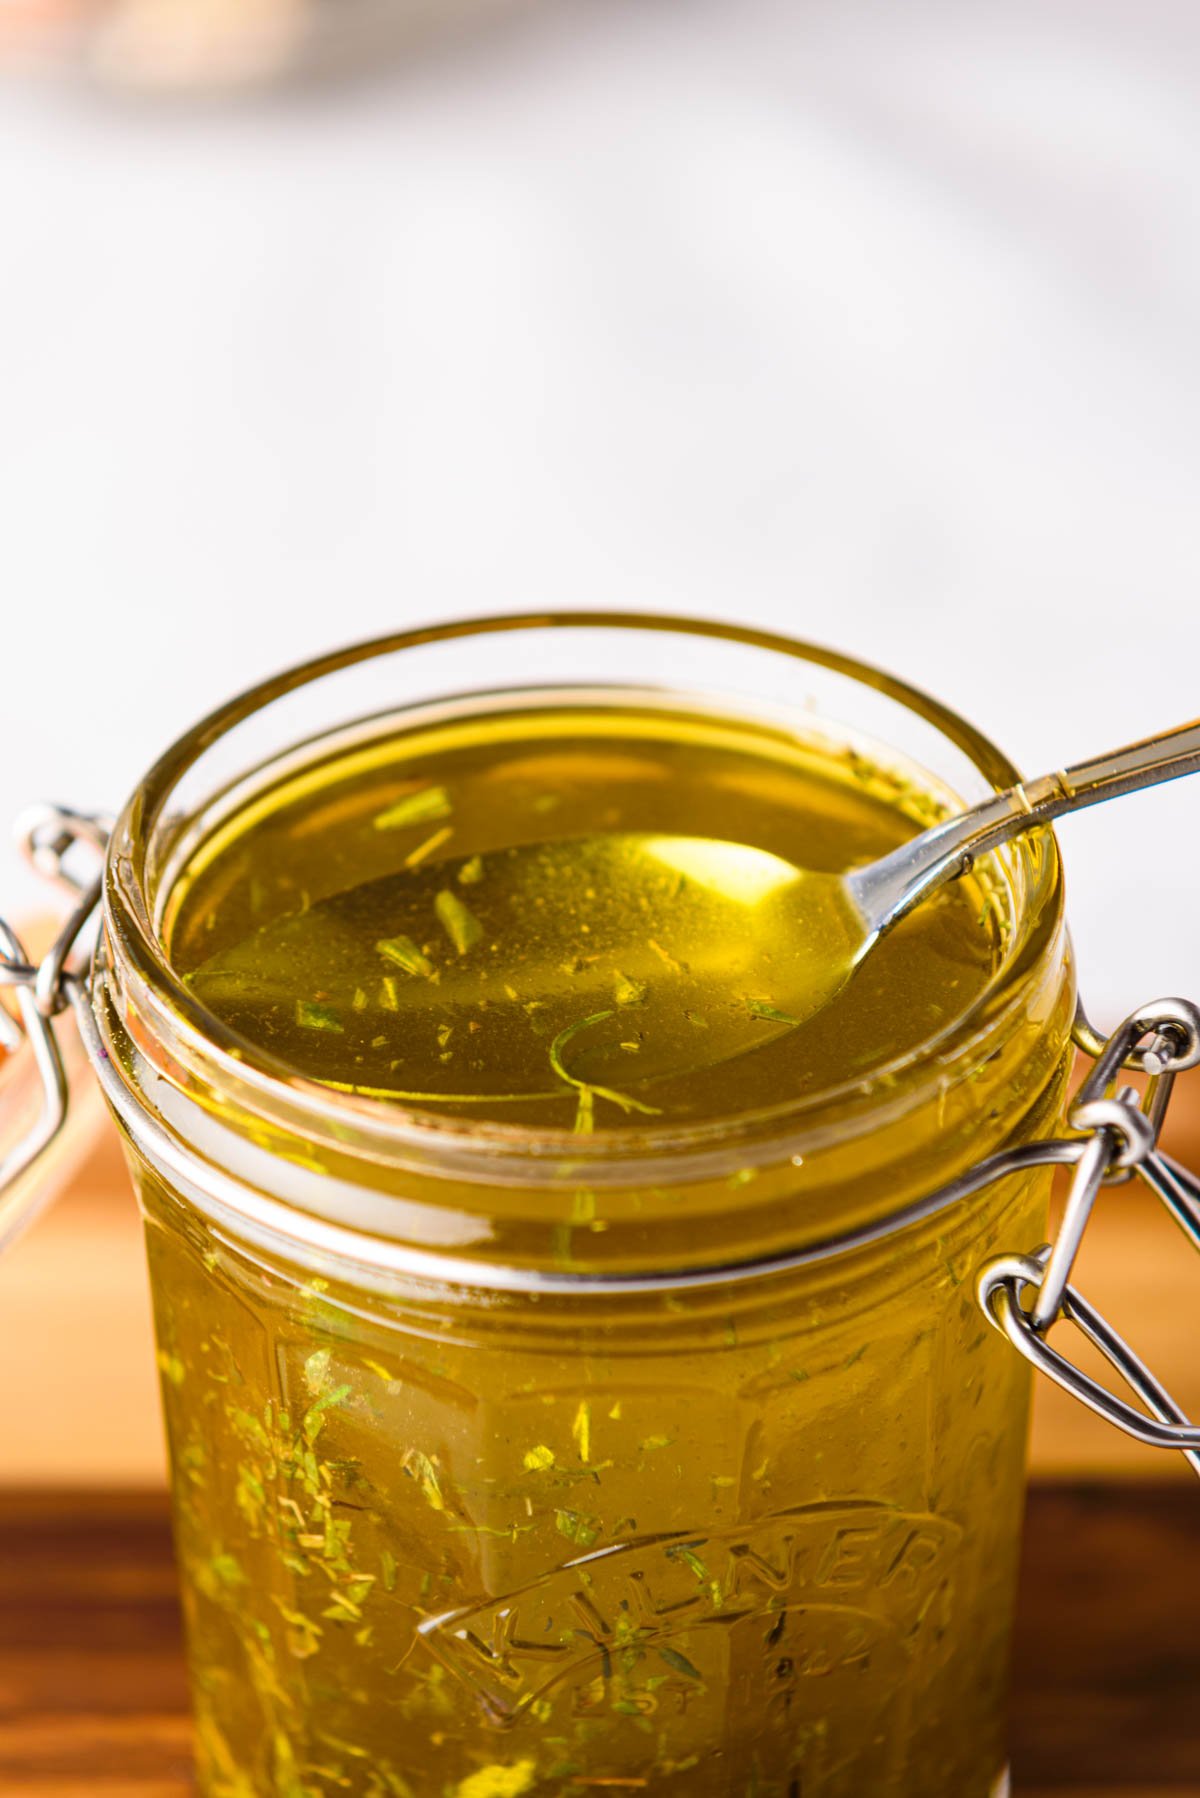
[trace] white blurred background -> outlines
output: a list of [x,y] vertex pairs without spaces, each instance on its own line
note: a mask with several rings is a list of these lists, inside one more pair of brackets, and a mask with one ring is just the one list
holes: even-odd
[[[195,716],[271,670],[343,641],[465,611],[602,605],[722,614],[825,641],[885,665],[966,712],[1032,773],[1200,713],[1200,537],[1200,12],[1176,0],[531,0],[507,18],[347,80],[188,99],[117,90],[57,70],[13,69],[0,85],[0,599],[3,610],[0,821],[33,797],[114,808],[154,755]],[[1066,826],[1072,912],[1089,1005],[1103,1022],[1166,989],[1200,997],[1200,780],[1105,807]],[[17,911],[39,904],[37,884],[5,853],[0,898]]]

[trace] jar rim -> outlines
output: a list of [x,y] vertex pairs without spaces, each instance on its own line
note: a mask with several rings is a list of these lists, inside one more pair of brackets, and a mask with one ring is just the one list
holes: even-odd
[[243,1040],[203,1006],[172,967],[158,931],[146,874],[149,850],[180,779],[232,730],[276,701],[359,664],[431,644],[529,630],[661,631],[760,650],[843,676],[856,686],[873,690],[913,714],[964,755],[984,781],[998,790],[1021,778],[1016,767],[981,731],[920,689],[842,652],[749,627],[673,614],[571,610],[559,612],[481,615],[373,638],[321,655],[250,687],[205,716],[166,749],[141,780],[121,812],[110,843],[104,891],[106,961],[119,986],[128,980],[144,1025],[163,1039],[172,1060],[203,1064],[212,1079],[251,1094],[256,1105],[310,1121],[314,1129],[343,1139],[348,1129],[360,1134],[375,1156],[444,1158],[486,1169],[488,1180],[521,1177],[570,1159],[573,1180],[604,1181],[653,1180],[664,1165],[692,1170],[714,1149],[726,1154],[735,1143],[741,1155],[814,1152],[830,1129],[844,1129],[846,1103],[853,1098],[855,1114],[878,1121],[895,1092],[897,1068],[925,1075],[910,1084],[919,1097],[944,1076],[947,1062],[970,1058],[972,1046],[1002,1028],[1004,1016],[1019,1009],[1026,983],[1037,978],[1061,928],[1062,882],[1057,846],[1050,830],[1033,872],[1042,900],[1019,966],[1002,965],[962,1012],[926,1041],[849,1082],[729,1118],[652,1129],[615,1127],[582,1139],[567,1129],[465,1119],[391,1101],[344,1094],[296,1074],[264,1052],[248,1058]]

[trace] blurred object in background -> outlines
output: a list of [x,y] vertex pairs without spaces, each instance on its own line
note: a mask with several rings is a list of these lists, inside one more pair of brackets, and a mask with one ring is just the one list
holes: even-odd
[[60,65],[116,87],[203,93],[352,69],[481,16],[511,9],[522,0],[0,0],[0,64]]

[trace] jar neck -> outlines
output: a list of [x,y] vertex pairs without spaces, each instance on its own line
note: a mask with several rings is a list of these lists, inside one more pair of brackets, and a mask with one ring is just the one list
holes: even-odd
[[233,1218],[267,1199],[293,1221],[297,1241],[320,1224],[359,1233],[363,1241],[460,1256],[482,1267],[643,1269],[717,1266],[819,1241],[836,1226],[888,1218],[1014,1137],[1039,1132],[1067,1047],[1072,1005],[1057,847],[1045,831],[1009,846],[997,857],[1008,904],[1004,951],[984,993],[920,1049],[845,1086],[699,1126],[597,1132],[593,1138],[436,1115],[343,1094],[251,1060],[172,968],[161,925],[180,855],[235,796],[283,764],[313,757],[346,731],[379,729],[441,707],[601,688],[615,696],[649,688],[678,699],[681,669],[689,692],[729,714],[767,717],[797,741],[813,733],[881,752],[871,765],[911,769],[946,804],[969,801],[1018,777],[1006,759],[960,718],[882,673],[814,647],[689,619],[580,614],[467,621],[345,650],[239,697],[178,741],[151,771],[121,814],[110,845],[95,999],[98,1050],[133,1144],[166,1153],[196,1202],[223,1182]]
[[166,1175],[203,1211],[219,1186],[225,1222],[252,1232],[268,1207],[273,1231],[284,1227],[300,1251],[324,1240],[342,1254],[358,1236],[368,1257],[386,1248],[454,1265],[463,1278],[473,1269],[641,1275],[665,1269],[703,1270],[809,1252],[830,1239],[889,1228],[915,1200],[958,1178],[973,1164],[1017,1141],[1034,1141],[1056,1129],[1060,1071],[1069,1049],[1074,990],[1056,873],[1004,982],[966,1027],[908,1065],[785,1115],[743,1119],[717,1132],[678,1129],[581,1145],[520,1130],[480,1137],[456,1123],[397,1118],[391,1130],[318,1085],[269,1081],[196,1037],[107,938],[96,969],[95,1012],[111,1093],[134,1147],[151,1163],[168,1156]]

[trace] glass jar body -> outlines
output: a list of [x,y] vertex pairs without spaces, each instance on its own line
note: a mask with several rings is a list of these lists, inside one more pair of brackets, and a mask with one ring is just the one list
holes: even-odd
[[1002,913],[1003,955],[984,997],[907,1057],[770,1111],[629,1139],[479,1126],[349,1099],[245,1054],[173,974],[160,927],[179,868],[217,820],[348,730],[370,736],[417,709],[603,688],[614,696],[685,691],[724,712],[760,715],[875,772],[896,765],[885,798],[923,790],[943,807],[1011,782],[1016,772],[965,724],[874,671],[756,634],[678,621],[571,616],[462,625],[346,652],[235,702],[163,757],[118,822],[109,852],[104,941],[93,990],[105,1089],[122,1125],[147,1225],[205,1798],[508,1798],[605,1790],[780,1798],[988,1798],[1002,1779],[1005,1672],[1021,1505],[1029,1374],[977,1307],[973,1279],[983,1261],[1041,1236],[1049,1174],[1016,1175],[901,1226],[915,1204],[994,1152],[1055,1134],[1060,1125],[1073,999],[1054,842],[1042,835],[1005,850],[988,898]]
[[395,1793],[432,1798],[610,1789],[817,1798],[987,1798],[1002,1767],[1005,1679],[1023,1486],[1028,1370],[988,1326],[973,1297],[973,1273],[988,1256],[1041,1234],[1048,1174],[1003,1181],[972,1206],[805,1273],[648,1300],[568,1300],[411,1290],[385,1297],[231,1243],[134,1158],[147,1227],[205,1794]]

